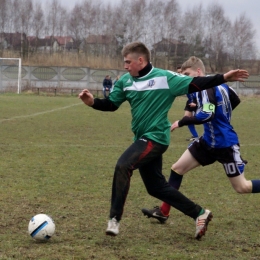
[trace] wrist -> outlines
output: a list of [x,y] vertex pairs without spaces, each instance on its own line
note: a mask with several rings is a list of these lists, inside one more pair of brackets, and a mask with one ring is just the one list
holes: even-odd
[[228,82],[228,78],[227,73],[223,74],[222,74],[224,82]]

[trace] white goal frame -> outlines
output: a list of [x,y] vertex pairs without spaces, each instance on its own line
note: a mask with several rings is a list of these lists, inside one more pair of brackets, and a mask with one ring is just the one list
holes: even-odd
[[[21,77],[22,65],[21,58],[0,58],[0,60],[14,60],[18,61],[18,73],[17,82],[18,80],[17,86],[18,84],[17,89],[17,94],[20,94],[21,92]],[[2,80],[1,78],[0,80]]]

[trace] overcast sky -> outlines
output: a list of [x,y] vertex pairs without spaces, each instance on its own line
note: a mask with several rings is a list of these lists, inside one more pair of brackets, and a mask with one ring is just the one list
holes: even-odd
[[[210,4],[214,2],[219,4],[223,6],[226,15],[230,18],[232,22],[242,14],[245,13],[247,18],[249,18],[253,24],[254,28],[257,32],[256,39],[257,49],[260,50],[260,0],[198,0],[194,1],[190,0],[177,0],[181,8],[183,13],[190,8],[191,8],[196,4],[202,3],[203,7],[205,8]],[[69,8],[73,8],[76,2],[81,4],[82,0],[60,0],[60,2],[63,6],[67,6]],[[121,0],[98,0],[101,2],[107,3],[111,3],[111,5],[118,3]],[[49,0],[41,0],[43,3],[51,1]],[[157,1],[153,0],[151,1]]]

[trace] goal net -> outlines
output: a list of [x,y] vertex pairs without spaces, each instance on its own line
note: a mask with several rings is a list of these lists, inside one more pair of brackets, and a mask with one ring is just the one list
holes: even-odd
[[0,92],[12,91],[16,90],[19,95],[21,92],[21,75],[22,71],[21,64],[21,58],[0,58]]

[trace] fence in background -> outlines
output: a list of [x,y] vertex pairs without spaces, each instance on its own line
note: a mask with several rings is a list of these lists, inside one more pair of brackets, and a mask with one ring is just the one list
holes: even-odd
[[[21,91],[28,91],[30,90],[36,92],[46,91],[53,92],[68,92],[73,93],[86,88],[98,92],[102,91],[103,86],[102,84],[104,79],[106,75],[110,75],[113,82],[117,75],[121,75],[125,73],[125,71],[119,70],[115,70],[93,69],[85,67],[78,68],[68,67],[46,67],[26,66],[22,66],[21,79]],[[18,66],[1,65],[0,70],[0,92],[6,92],[17,91],[18,73]]]
[[[110,75],[113,81],[117,75],[121,75],[126,72],[123,70],[115,70],[93,69],[85,67],[77,68],[79,67],[48,67],[26,66],[22,66],[21,79],[22,79],[21,86],[21,91],[30,91],[38,93],[43,92],[50,92],[54,94],[63,93],[68,93],[72,95],[81,91],[81,90],[86,88],[92,91],[92,93],[98,96],[101,94],[103,88],[102,83],[106,75]],[[2,65],[0,67],[0,92],[17,92],[18,66]],[[249,95],[260,95],[260,75],[252,75],[246,82],[240,83],[241,82],[230,83],[229,85],[235,89],[238,94]]]

